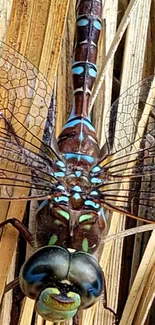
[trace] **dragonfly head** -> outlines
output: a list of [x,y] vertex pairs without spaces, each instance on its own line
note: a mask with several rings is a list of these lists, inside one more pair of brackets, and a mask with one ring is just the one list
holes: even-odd
[[54,321],[62,321],[71,319],[77,312],[79,308],[84,309],[89,307],[97,301],[103,290],[103,273],[96,259],[92,256],[83,252],[70,251],[58,246],[45,246],[34,253],[24,264],[20,272],[20,277],[19,277],[21,288],[25,295],[36,301],[35,306],[36,310],[45,320]]

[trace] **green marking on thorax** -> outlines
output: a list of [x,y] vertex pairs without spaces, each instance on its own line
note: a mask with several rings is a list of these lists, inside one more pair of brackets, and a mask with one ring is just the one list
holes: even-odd
[[88,252],[88,247],[89,249],[88,245],[88,241],[86,237],[84,240],[83,238],[82,245],[82,249],[84,252]]
[[63,222],[57,219],[55,221],[54,219],[54,223],[57,225],[59,225],[63,224]]
[[58,238],[58,236],[56,235],[52,235],[49,241],[48,245],[54,245],[56,242]]
[[69,212],[68,214],[66,211],[61,210],[57,210],[58,213],[66,219],[69,220],[70,218]]
[[91,225],[85,225],[84,224],[83,229],[88,230],[92,229],[91,228]]
[[83,214],[85,215],[81,215],[79,218],[79,222],[83,222],[88,220],[91,219],[92,219],[92,215],[90,214]]

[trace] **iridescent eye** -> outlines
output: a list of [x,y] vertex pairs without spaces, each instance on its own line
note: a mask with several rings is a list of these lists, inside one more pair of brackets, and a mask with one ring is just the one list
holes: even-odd
[[95,303],[100,295],[101,295],[103,288],[103,273],[96,259],[91,255],[87,253],[81,252],[76,252],[72,254],[72,257],[69,270],[68,277],[71,282],[75,283],[77,288],[78,288],[81,298],[81,308],[85,309],[89,307]]
[[35,308],[44,319],[52,321],[61,321],[71,319],[77,312],[79,308],[85,309],[95,303],[101,294],[103,289],[103,273],[96,259],[92,255],[81,252],[69,252],[68,250],[58,246],[45,246],[34,253],[24,264],[21,270],[19,279],[22,291],[29,297],[36,300]]
[[[62,280],[66,278],[68,270],[69,262],[69,258],[70,260],[69,254],[67,250],[61,247],[53,246],[46,246],[36,251],[27,261],[26,261],[21,269],[19,279],[21,288],[25,295],[32,299],[36,299],[42,288],[44,288],[45,284],[51,283],[53,284],[58,279]],[[63,264],[63,268],[61,267]]]

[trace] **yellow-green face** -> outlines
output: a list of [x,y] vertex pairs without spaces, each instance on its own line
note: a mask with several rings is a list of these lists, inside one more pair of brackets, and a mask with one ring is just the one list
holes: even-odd
[[42,291],[37,301],[35,306],[36,310],[38,313],[43,319],[55,322],[60,322],[71,319],[72,318],[76,315],[78,309],[81,303],[80,295],[74,292],[70,292],[66,293],[66,295],[61,293],[57,288],[46,288],[46,289]]

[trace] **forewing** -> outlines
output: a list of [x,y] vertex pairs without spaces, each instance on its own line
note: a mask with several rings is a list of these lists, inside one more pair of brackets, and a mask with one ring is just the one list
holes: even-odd
[[[41,141],[43,134],[47,115],[51,100],[52,90],[45,77],[26,59],[16,51],[5,44],[1,42],[0,45],[1,50],[0,67],[0,173],[1,199],[5,198],[14,199],[16,195],[14,193],[13,187],[17,188],[24,187],[31,189],[32,185],[41,190],[43,196],[50,191],[52,184],[55,180],[52,175],[52,168],[53,162],[60,156],[56,144],[55,136],[52,137],[52,149]],[[29,192],[30,197],[32,198],[31,192]]]
[[[111,209],[118,207],[126,212],[130,211],[131,206],[139,205],[139,207],[145,209],[145,218],[154,219],[155,197],[155,185],[154,181],[155,167],[155,121],[154,117],[155,97],[155,85],[154,76],[150,76],[150,77],[136,84],[130,88],[123,94],[119,98],[112,106],[111,111],[109,111],[106,121],[109,121],[106,125],[106,135],[108,151],[108,155],[101,160],[100,163],[102,170],[100,177],[105,179],[104,185],[99,187],[102,192],[103,196],[102,200],[108,204]],[[153,179],[148,178],[151,174]]]

